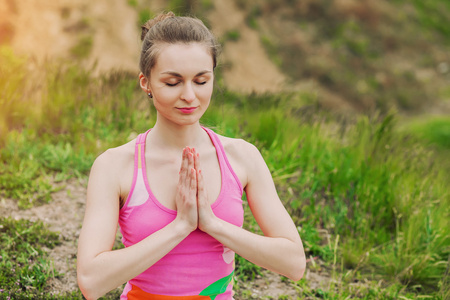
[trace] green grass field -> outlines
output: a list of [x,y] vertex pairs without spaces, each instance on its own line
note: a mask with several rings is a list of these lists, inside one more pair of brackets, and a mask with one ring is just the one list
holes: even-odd
[[[448,118],[411,122],[409,126],[400,126],[401,116],[391,113],[344,117],[331,114],[311,106],[311,95],[299,93],[252,95],[235,94],[218,85],[211,106],[201,121],[221,134],[248,140],[260,149],[270,169],[282,200],[298,226],[308,257],[320,257],[332,280],[323,288],[311,288],[306,280],[297,281],[298,299],[345,299],[352,298],[375,299],[448,299],[450,295],[449,279],[450,223],[449,167],[444,162],[450,153]],[[95,78],[75,65],[50,63],[33,71],[27,58],[15,56],[10,49],[2,47],[0,54],[0,197],[16,199],[21,208],[25,209],[51,201],[50,195],[55,189],[55,182],[63,182],[73,177],[85,178],[95,157],[108,148],[122,144],[153,125],[156,113],[142,93],[134,76],[122,73],[113,73]],[[46,252],[58,243],[58,234],[48,230],[44,224],[13,220],[2,216],[0,222],[0,298],[8,296],[49,299],[81,298],[80,293],[50,297],[46,281],[53,276],[64,276],[56,273]],[[251,279],[262,270],[238,257],[237,292],[244,298],[247,292],[239,283]],[[246,227],[258,231],[250,216],[246,216]],[[312,270],[319,267],[313,261],[307,267]]]

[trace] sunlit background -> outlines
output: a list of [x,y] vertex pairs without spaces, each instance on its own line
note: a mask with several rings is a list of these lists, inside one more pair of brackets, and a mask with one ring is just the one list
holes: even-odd
[[81,65],[99,72],[111,70],[125,70],[136,74],[140,43],[140,24],[158,12],[172,10],[178,13],[195,15],[202,19],[222,41],[224,48],[221,64],[224,82],[229,89],[242,92],[310,91],[315,94],[319,103],[327,108],[355,109],[359,111],[377,108],[385,109],[394,106],[401,110],[428,112],[449,112],[450,90],[449,86],[450,70],[448,7],[447,1],[435,1],[431,4],[424,4],[420,1],[327,0],[274,0],[246,1],[242,0],[167,1],[108,1],[104,0],[52,1],[39,0],[31,1],[2,0],[0,4],[0,42],[10,46],[18,54],[25,54],[39,61],[58,58],[68,62],[76,61]]
[[[198,17],[216,34],[223,48],[216,74],[216,87],[211,106],[201,122],[224,135],[247,139],[259,148],[271,170],[281,198],[298,226],[309,260],[305,278],[297,283],[267,272],[238,257],[235,286],[236,299],[341,299],[353,298],[382,299],[449,299],[450,223],[450,1],[446,0],[227,0],[93,0],[0,0],[0,299],[15,296],[48,299],[82,299],[75,282],[76,242],[84,210],[84,193],[89,170],[95,157],[108,148],[123,144],[150,127],[155,122],[155,110],[137,85],[140,38],[140,25],[163,10]],[[245,228],[259,231],[247,208]],[[119,289],[108,294],[107,299],[115,299],[121,293]]]

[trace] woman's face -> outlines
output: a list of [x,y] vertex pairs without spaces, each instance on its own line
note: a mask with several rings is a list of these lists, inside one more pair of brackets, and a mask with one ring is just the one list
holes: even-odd
[[176,44],[164,45],[161,49],[156,62],[150,73],[150,78],[148,79],[141,75],[140,79],[141,87],[147,92],[152,92],[154,105],[158,113],[158,120],[168,121],[180,125],[188,125],[196,123],[204,113],[209,105],[213,89],[213,59],[205,46],[198,43],[183,44]]

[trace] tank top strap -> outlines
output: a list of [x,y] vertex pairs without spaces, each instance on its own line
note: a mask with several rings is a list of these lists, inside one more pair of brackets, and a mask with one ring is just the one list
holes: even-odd
[[222,176],[225,176],[225,178],[234,180],[237,184],[240,190],[242,191],[243,189],[242,185],[238,177],[231,166],[227,157],[226,154],[225,150],[222,144],[218,135],[212,130],[208,128],[204,127],[203,128],[208,134],[212,140],[217,152],[220,165],[226,167],[228,171],[229,172],[226,172],[222,171]]
[[136,141],[135,160],[135,168],[140,169],[142,169],[142,166],[145,166],[145,146],[146,138],[151,129],[150,129],[145,132],[146,133],[139,134]]
[[218,135],[212,130],[208,128],[204,127],[203,128],[208,134],[213,143],[214,147],[216,148],[216,152],[217,152],[220,164],[221,165],[226,163],[226,158],[224,149],[222,144],[219,139]]
[[145,145],[146,137],[150,129],[144,133],[139,134],[136,139],[135,147],[134,160],[134,167],[132,185],[131,183],[130,191],[126,200],[123,206],[122,205],[122,209],[126,207],[130,201],[136,186],[138,180],[142,180],[142,171],[143,161],[145,158]]

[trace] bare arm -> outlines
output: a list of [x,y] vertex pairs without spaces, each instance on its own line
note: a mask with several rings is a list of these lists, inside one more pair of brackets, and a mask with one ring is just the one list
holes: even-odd
[[[299,280],[303,275],[306,263],[303,245],[294,223],[282,204],[278,196],[269,170],[258,150],[250,144],[245,144],[241,160],[245,167],[248,180],[245,188],[250,207],[255,218],[265,236],[255,234],[215,217],[207,203],[205,189],[201,172],[198,173],[199,196],[198,200],[199,210],[199,228],[206,232],[231,249],[248,260],[258,265],[286,276],[294,280]],[[195,169],[200,169],[198,161]]]
[[193,156],[184,151],[178,186],[176,202],[178,214],[174,221],[135,245],[123,249],[112,251],[114,241],[118,223],[120,185],[117,178],[118,171],[114,169],[113,157],[107,152],[98,158],[92,167],[88,187],[86,211],[82,229],[79,237],[77,266],[78,280],[80,288],[87,299],[96,299],[104,294],[138,275],[154,264],[184,239],[189,233],[197,228],[196,187],[196,180],[195,173],[192,169],[194,164]]

